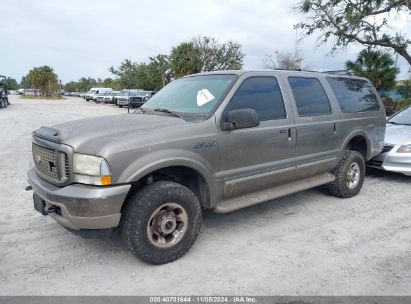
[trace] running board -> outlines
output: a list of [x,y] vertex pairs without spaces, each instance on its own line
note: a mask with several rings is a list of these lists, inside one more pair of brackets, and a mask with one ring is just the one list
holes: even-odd
[[225,200],[218,204],[213,211],[219,213],[227,213],[253,205],[291,194],[305,190],[325,184],[335,181],[335,176],[330,173],[324,174],[297,181],[291,183],[287,183],[276,187],[263,190],[243,195],[238,197],[232,198]]

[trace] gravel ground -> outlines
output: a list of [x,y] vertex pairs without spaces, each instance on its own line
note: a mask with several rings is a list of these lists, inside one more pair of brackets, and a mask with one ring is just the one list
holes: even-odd
[[153,266],[142,263],[125,250],[117,239],[89,239],[70,233],[51,219],[43,216],[33,210],[31,192],[24,191],[27,171],[31,165],[31,131],[41,126],[92,116],[111,115],[128,111],[109,105],[99,105],[76,98],[68,98],[63,101],[27,100],[11,97],[11,106],[0,110],[0,181],[0,295],[189,295],[193,294],[214,295],[228,294],[271,295],[411,295],[411,178],[400,175],[373,171],[368,173],[362,192],[357,197],[343,200],[329,196],[321,187],[227,214],[204,213],[202,234],[187,255],[175,262],[160,266]]

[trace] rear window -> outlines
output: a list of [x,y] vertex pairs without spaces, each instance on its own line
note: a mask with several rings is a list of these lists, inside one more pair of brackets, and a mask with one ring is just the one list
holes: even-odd
[[374,93],[370,84],[370,83],[364,80],[341,77],[333,77],[327,76],[327,80],[331,87],[335,95],[341,109],[345,113],[352,113],[370,111],[378,111],[380,107],[377,97]]
[[294,98],[297,108],[299,116],[311,116],[327,114],[331,113],[330,103],[326,94],[319,80],[315,78],[293,77],[289,77],[288,80],[291,87]]

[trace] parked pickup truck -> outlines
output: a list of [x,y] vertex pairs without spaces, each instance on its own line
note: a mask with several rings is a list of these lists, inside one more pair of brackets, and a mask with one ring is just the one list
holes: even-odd
[[176,260],[190,249],[200,232],[202,210],[211,209],[219,213],[225,213],[314,187],[326,184],[331,194],[343,198],[349,198],[358,194],[364,182],[365,162],[381,152],[385,131],[385,109],[378,94],[368,79],[312,72],[276,71],[227,71],[196,74],[173,81],[157,93],[133,114],[92,118],[40,128],[33,133],[32,153],[35,167],[28,172],[28,180],[34,192],[34,208],[44,215],[49,215],[61,224],[72,229],[101,229],[119,227],[126,245],[136,256],[149,263],[160,264]]

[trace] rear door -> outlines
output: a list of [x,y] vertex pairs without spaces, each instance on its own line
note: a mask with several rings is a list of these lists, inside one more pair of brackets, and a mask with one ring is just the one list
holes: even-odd
[[340,115],[334,104],[330,102],[322,78],[310,75],[306,76],[291,74],[286,75],[284,80],[287,86],[290,98],[295,115],[296,131],[296,159],[297,163],[296,178],[303,178],[326,172],[332,169],[337,163],[337,158],[339,149],[340,135],[339,119]]

